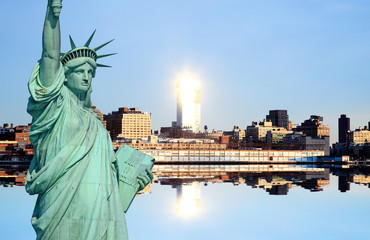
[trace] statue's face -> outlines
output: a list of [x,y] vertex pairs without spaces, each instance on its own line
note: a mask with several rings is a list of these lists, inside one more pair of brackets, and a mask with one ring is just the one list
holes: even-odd
[[74,69],[68,74],[65,85],[73,92],[78,93],[83,93],[87,92],[90,88],[93,75],[94,71],[93,67],[90,64],[86,63]]

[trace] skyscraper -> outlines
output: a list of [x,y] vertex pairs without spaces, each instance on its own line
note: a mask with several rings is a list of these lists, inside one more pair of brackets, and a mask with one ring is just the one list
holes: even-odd
[[338,118],[338,139],[339,143],[346,143],[346,135],[347,133],[350,129],[350,118],[347,118],[345,114],[342,114],[340,118]]
[[286,129],[289,129],[289,117],[287,113],[287,110],[269,110],[269,115],[266,115],[266,120],[271,120],[273,126],[280,127],[282,127]]
[[177,126],[187,130],[194,131],[192,132],[197,133],[201,131],[201,125],[200,121],[201,117],[200,94],[200,83],[190,78],[183,78],[177,82]]

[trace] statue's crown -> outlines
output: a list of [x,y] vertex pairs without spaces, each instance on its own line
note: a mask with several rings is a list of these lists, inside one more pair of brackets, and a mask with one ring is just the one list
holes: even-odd
[[[68,61],[81,57],[87,57],[93,59],[96,63],[97,59],[109,56],[116,54],[116,53],[97,55],[96,51],[97,51],[114,40],[114,39],[107,42],[97,47],[93,48],[89,48],[90,43],[96,31],[97,30],[95,30],[84,45],[83,47],[76,47],[76,46],[71,36],[69,36],[70,40],[71,48],[71,50],[65,53],[61,53],[61,62],[64,66]],[[101,64],[97,63],[97,67],[112,67],[110,66]]]

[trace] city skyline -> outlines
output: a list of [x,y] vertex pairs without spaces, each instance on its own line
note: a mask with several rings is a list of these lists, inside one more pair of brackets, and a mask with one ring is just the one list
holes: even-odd
[[[104,64],[113,65],[113,69],[98,69],[96,77],[93,81],[93,104],[105,114],[122,106],[137,107],[152,114],[152,129],[157,130],[162,126],[166,126],[176,119],[176,82],[183,72],[190,72],[200,80],[202,87],[202,125],[208,125],[210,129],[230,130],[235,124],[244,129],[253,121],[262,120],[270,109],[287,109],[291,121],[299,124],[312,115],[324,116],[323,124],[330,125],[332,142],[337,141],[338,119],[342,113],[351,119],[351,129],[366,125],[370,118],[368,107],[370,100],[366,99],[370,76],[369,62],[370,58],[370,3],[363,1],[354,2],[338,1],[310,1],[302,3],[291,1],[270,1],[260,2],[244,1],[222,2],[206,1],[201,3],[193,1],[181,2],[164,1],[160,2],[149,1],[145,5],[135,2],[114,1],[110,3],[82,0],[73,3],[65,1],[62,16],[62,51],[69,49],[68,34],[72,35],[77,45],[81,45],[96,27],[95,44],[115,38],[114,42],[106,47],[102,53],[119,52],[116,56],[104,60]],[[0,15],[3,37],[0,47],[4,61],[0,66],[2,73],[2,85],[0,123],[26,124],[32,120],[25,110],[29,95],[26,84],[34,64],[40,56],[42,23],[45,10],[44,1],[5,2],[0,11]],[[74,21],[77,15],[88,21]]]

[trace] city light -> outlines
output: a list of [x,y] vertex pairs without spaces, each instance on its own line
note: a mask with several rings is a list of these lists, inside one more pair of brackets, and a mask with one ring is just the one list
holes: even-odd
[[194,107],[195,97],[195,90],[197,83],[194,79],[186,77],[185,77],[180,80],[180,90],[182,107],[183,117],[182,122],[183,120],[183,125],[186,126],[188,125],[193,126],[194,122],[194,115],[195,111]]
[[177,83],[178,118],[177,121],[178,126],[198,133],[201,130],[200,127],[200,82],[195,79],[197,78],[187,75],[183,75],[185,76],[180,77]]

